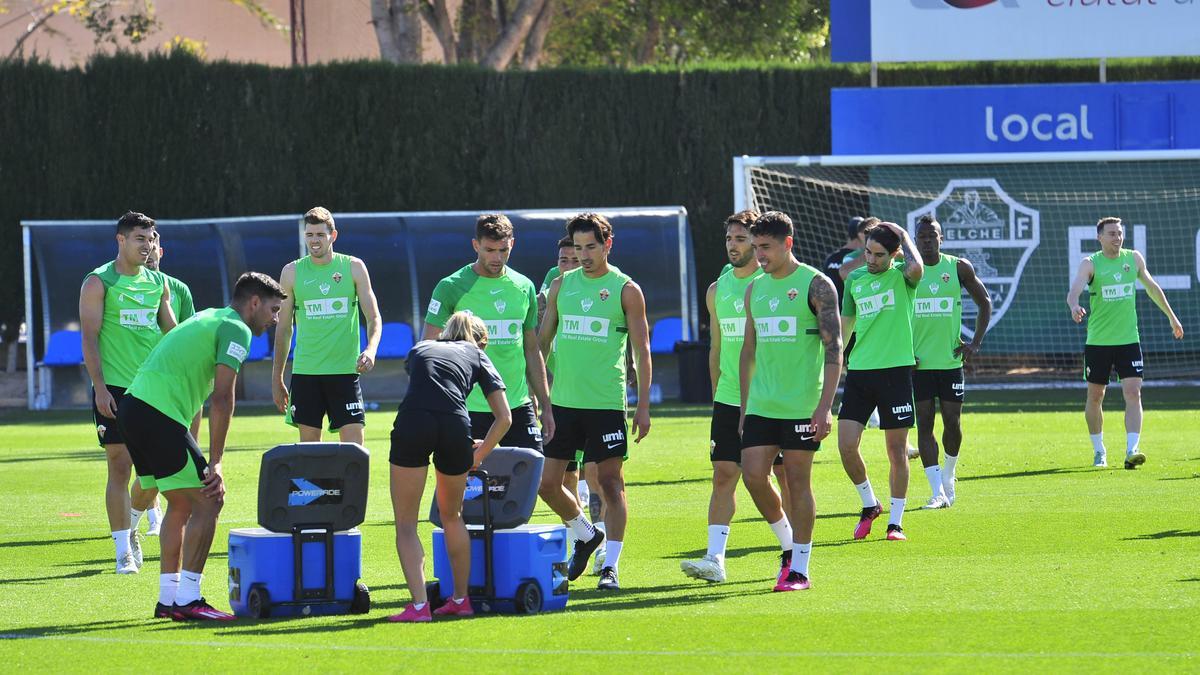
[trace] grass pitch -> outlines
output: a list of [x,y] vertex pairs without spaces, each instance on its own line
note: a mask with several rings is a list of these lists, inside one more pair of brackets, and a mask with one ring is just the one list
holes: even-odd
[[[568,611],[529,617],[493,616],[412,626],[384,621],[408,600],[395,552],[386,468],[391,412],[369,414],[367,444],[375,453],[367,522],[362,526],[364,579],[372,591],[373,610],[365,616],[246,621],[222,625],[180,624],[149,618],[157,593],[157,539],[145,539],[146,565],[138,576],[117,577],[103,507],[104,464],[87,413],[0,412],[0,487],[7,497],[0,532],[0,661],[6,671],[115,671],[157,667],[186,672],[448,668],[513,672],[523,669],[762,672],[803,666],[824,671],[1193,671],[1200,667],[1200,521],[1195,498],[1200,484],[1200,390],[1146,389],[1145,468],[1094,470],[1082,415],[1083,391],[971,393],[964,419],[966,438],[959,466],[958,504],[946,511],[918,512],[929,492],[918,462],[913,462],[905,543],[884,542],[882,519],[866,542],[850,540],[860,503],[839,462],[834,442],[826,441],[814,471],[818,511],[810,592],[772,594],[778,546],[742,488],[729,545],[728,582],[714,586],[688,579],[679,571],[679,560],[704,554],[709,480],[707,411],[700,407],[655,408],[652,432],[626,466],[631,519],[622,560],[620,594],[600,594],[590,574],[573,584]],[[277,415],[244,407],[235,416],[226,460],[227,503],[204,582],[205,596],[225,608],[227,529],[255,525],[258,455],[295,434]],[[886,467],[880,431],[867,431],[863,448],[877,492],[886,500]],[[1109,457],[1118,462],[1124,448],[1119,391],[1112,390],[1107,407]],[[540,504],[532,522],[553,522],[553,515]]]

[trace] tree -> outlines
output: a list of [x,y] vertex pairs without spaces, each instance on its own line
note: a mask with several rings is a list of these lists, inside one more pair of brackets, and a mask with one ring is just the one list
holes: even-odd
[[546,48],[548,58],[561,65],[601,65],[627,67],[641,65],[673,65],[716,60],[748,60],[778,62],[807,61],[825,55],[828,35],[828,2],[811,0],[568,0],[554,23]]
[[372,15],[383,58],[392,62],[411,63],[420,62],[423,31],[430,30],[439,42],[441,63],[477,63],[500,71],[514,66],[532,70],[542,65],[626,66],[678,64],[713,60],[806,61],[825,54],[828,32],[828,3],[823,0],[461,0],[455,5],[452,0],[372,0]]
[[476,63],[495,70],[503,70],[517,64],[524,68],[535,68],[541,63],[543,47],[553,18],[556,0],[462,0],[455,6],[446,0],[371,0],[372,20],[380,46],[381,56],[386,60],[399,63],[416,63],[422,60],[422,36],[426,28],[436,37],[441,53],[440,62],[448,64],[461,63]]
[[[40,0],[31,3],[27,10],[31,20],[6,57],[10,59],[22,57],[25,42],[38,32],[53,32],[48,21],[59,16],[68,16],[86,27],[94,35],[96,45],[108,44],[117,47],[122,46],[122,39],[130,45],[137,45],[159,30],[161,25],[156,16],[154,0]],[[288,30],[259,0],[223,0],[244,9],[268,28],[281,31]],[[174,36],[165,46],[174,49],[184,49],[198,55],[203,55],[203,43],[180,36]],[[0,13],[11,12],[12,0],[0,0]]]

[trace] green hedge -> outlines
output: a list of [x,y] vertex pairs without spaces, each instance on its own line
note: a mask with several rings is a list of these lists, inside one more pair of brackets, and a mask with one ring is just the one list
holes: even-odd
[[[23,315],[20,219],[114,218],[128,208],[167,218],[299,212],[318,202],[340,211],[422,210],[683,204],[690,212],[701,282],[710,279],[724,262],[719,224],[732,206],[731,157],[741,154],[819,154],[829,152],[829,88],[867,85],[867,67],[823,64],[795,67],[722,64],[679,71],[554,70],[500,74],[469,67],[403,67],[371,61],[288,69],[225,63],[204,64],[184,55],[149,58],[124,55],[96,59],[83,69],[60,70],[39,63],[0,62],[0,319],[14,326]],[[883,85],[1096,81],[1096,63],[962,64],[882,68]],[[1200,59],[1113,62],[1107,71],[1113,80],[1200,79]]]

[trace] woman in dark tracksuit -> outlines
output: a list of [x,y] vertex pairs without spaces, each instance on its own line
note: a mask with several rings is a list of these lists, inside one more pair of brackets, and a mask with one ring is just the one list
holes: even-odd
[[[453,598],[432,614],[469,617],[474,613],[467,595],[470,566],[470,539],[461,515],[467,472],[481,463],[511,426],[511,415],[502,380],[483,350],[487,343],[487,329],[481,320],[468,312],[458,312],[450,317],[438,340],[420,341],[408,354],[406,366],[410,379],[408,391],[400,406],[391,435],[391,493],[395,518],[397,552],[412,599],[402,613],[388,617],[393,622],[428,622],[432,617],[426,595],[423,569],[424,551],[417,534],[417,522],[431,453],[436,473],[436,495],[454,580]],[[495,420],[483,440],[473,440],[465,399],[476,383],[483,391]]]

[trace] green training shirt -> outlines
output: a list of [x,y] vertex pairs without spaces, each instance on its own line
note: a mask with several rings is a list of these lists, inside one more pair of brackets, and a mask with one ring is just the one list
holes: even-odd
[[232,307],[206,309],[171,331],[162,339],[139,370],[127,392],[151,406],[186,428],[213,390],[216,365],[223,364],[237,372],[247,356],[252,335],[250,329]]
[[547,293],[552,282],[562,274],[557,266],[550,267],[545,276],[539,291],[541,293]]
[[625,411],[626,401],[626,348],[628,328],[621,301],[622,289],[631,278],[610,264],[609,271],[601,277],[594,279],[586,277],[581,267],[563,275],[556,301],[558,321],[555,337],[556,358],[552,397],[554,404],[575,408]]
[[774,419],[793,420],[810,418],[820,399],[824,373],[824,347],[819,334],[817,318],[809,304],[809,291],[811,282],[819,272],[815,268],[801,263],[795,271],[780,280],[766,273],[755,279],[751,287],[751,310],[756,330],[755,368],[747,398],[747,413]]
[[177,323],[181,323],[196,313],[193,298],[189,287],[183,281],[161,272],[165,279],[171,294],[170,304],[176,319]]
[[1133,250],[1121,249],[1117,257],[1112,259],[1106,257],[1101,250],[1089,256],[1093,266],[1093,276],[1088,285],[1090,313],[1087,323],[1086,345],[1123,345],[1141,342],[1137,322],[1135,285],[1138,272]]
[[[486,352],[505,384],[510,406],[515,408],[529,403],[524,336],[526,330],[535,330],[537,322],[537,303],[535,287],[528,278],[506,266],[501,276],[494,278],[484,277],[475,272],[471,263],[438,282],[434,290],[425,319],[425,323],[442,328],[454,312],[466,310],[483,320],[489,333]],[[467,398],[467,409],[473,412],[491,412],[484,394],[477,384]]]
[[849,359],[848,370],[870,370],[914,365],[913,336],[913,310],[914,288],[903,274],[904,262],[896,259],[889,268],[878,274],[871,274],[865,265],[851,273],[845,282],[842,315],[856,318],[854,332],[857,338]]
[[720,334],[719,376],[714,401],[740,408],[740,356],[745,334],[746,315],[744,303],[745,291],[751,282],[762,276],[763,272],[755,263],[755,272],[747,277],[739,279],[730,270],[722,274],[716,282],[714,308],[716,315],[713,320],[718,322]]
[[166,282],[162,274],[142,266],[134,276],[122,275],[117,270],[114,260],[89,273],[85,278],[95,276],[100,279],[105,289],[104,310],[98,340],[99,351],[104,380],[107,385],[128,388],[143,361],[163,336],[158,320],[158,311]]
[[308,375],[356,374],[360,348],[359,305],[351,268],[351,256],[334,253],[329,264],[317,266],[309,255],[295,261],[295,280],[293,289],[296,339],[292,373]]
[[958,257],[941,253],[937,264],[924,266],[924,274],[915,291],[913,320],[914,350],[918,370],[945,370],[961,368],[962,356],[953,352],[961,343],[961,318],[962,312],[961,287],[958,275]]

